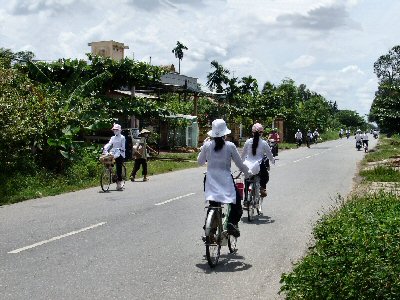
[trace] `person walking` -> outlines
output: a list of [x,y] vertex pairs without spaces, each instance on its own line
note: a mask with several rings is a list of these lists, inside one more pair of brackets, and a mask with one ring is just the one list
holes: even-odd
[[298,147],[300,147],[302,143],[303,136],[301,131],[300,130],[299,128],[295,134],[295,138],[297,146]]
[[154,153],[158,153],[148,145],[147,144],[147,140],[151,132],[150,131],[146,129],[141,129],[143,130],[139,133],[140,141],[133,146],[134,167],[132,171],[130,177],[130,179],[133,183],[135,180],[136,174],[142,165],[142,169],[143,181],[148,181],[148,176],[147,178],[148,171],[148,167],[147,162],[149,155],[149,154],[148,150]]

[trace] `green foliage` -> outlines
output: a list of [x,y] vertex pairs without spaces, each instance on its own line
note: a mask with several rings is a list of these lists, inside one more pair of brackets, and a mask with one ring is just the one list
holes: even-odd
[[400,128],[400,46],[395,46],[387,54],[380,56],[374,65],[374,71],[379,80],[379,86],[370,110],[369,121],[375,121],[383,132],[393,133],[394,132],[399,132]]
[[381,193],[381,194],[352,199],[339,210],[324,216],[315,228],[313,232],[316,242],[315,246],[311,248],[309,253],[302,261],[297,264],[292,272],[282,275],[281,284],[282,282],[281,293],[286,294],[287,299],[397,299],[400,292],[400,262],[398,254],[400,250],[399,230],[400,226],[400,200],[394,195]]
[[366,123],[365,121],[357,112],[349,110],[340,110],[336,113],[336,117],[343,126],[345,128],[353,129],[354,130],[359,128],[363,130],[366,130]]
[[367,162],[381,161],[389,158],[396,157],[400,156],[400,135],[393,135],[389,138],[388,138],[383,135],[381,135],[379,139],[379,142],[374,151],[368,153],[365,158]]

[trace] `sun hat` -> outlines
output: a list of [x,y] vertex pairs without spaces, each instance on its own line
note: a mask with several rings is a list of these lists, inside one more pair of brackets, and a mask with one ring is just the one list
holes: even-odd
[[264,131],[264,130],[263,126],[259,123],[255,123],[252,127],[252,131],[253,133],[257,132],[261,132],[260,133]]
[[114,124],[111,130],[121,130],[121,125],[114,123]]
[[232,132],[228,129],[226,123],[223,119],[217,119],[212,122],[212,130],[208,131],[207,135],[208,134],[211,137],[222,137]]
[[139,134],[139,136],[146,133],[150,133],[152,132],[146,129],[142,129]]

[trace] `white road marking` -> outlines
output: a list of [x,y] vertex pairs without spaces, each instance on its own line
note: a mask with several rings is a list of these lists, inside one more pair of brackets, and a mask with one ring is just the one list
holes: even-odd
[[190,196],[196,194],[194,193],[190,193],[185,195],[180,196],[167,200],[163,202],[157,203],[155,204],[156,206],[161,205],[163,205],[171,202],[177,200]]
[[303,159],[304,158],[293,161],[293,163],[296,163],[303,160]]
[[28,246],[24,247],[8,252],[10,254],[15,254],[32,248],[57,240],[73,235],[92,229],[103,225],[107,223],[106,222],[102,222],[79,230],[73,231],[69,233],[54,237],[50,239],[39,242]]
[[308,157],[304,157],[307,159],[313,157],[311,156],[306,156]]

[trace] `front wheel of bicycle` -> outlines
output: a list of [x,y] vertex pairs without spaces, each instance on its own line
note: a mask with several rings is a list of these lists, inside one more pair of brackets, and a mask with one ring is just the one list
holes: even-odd
[[105,192],[109,191],[110,186],[112,181],[112,173],[110,169],[105,167],[101,175],[100,180],[101,189]]
[[[222,235],[222,232],[220,226],[216,226],[210,230],[208,235],[206,237],[206,255],[208,263],[211,268],[214,268],[217,264],[219,259],[221,246],[219,240]],[[212,219],[210,223],[208,224],[217,224],[218,220],[213,218],[217,218],[217,216],[214,212],[211,217]]]
[[255,192],[254,185],[249,196],[248,208],[247,212],[248,216],[248,221],[250,222],[254,219],[255,207]]
[[228,246],[230,253],[236,253],[237,251],[237,237],[232,236],[234,235],[229,235],[228,240]]

